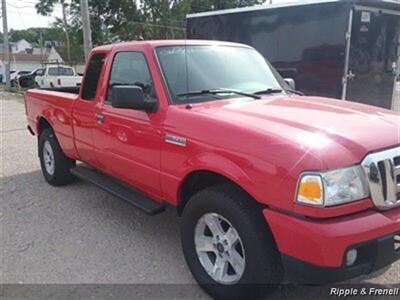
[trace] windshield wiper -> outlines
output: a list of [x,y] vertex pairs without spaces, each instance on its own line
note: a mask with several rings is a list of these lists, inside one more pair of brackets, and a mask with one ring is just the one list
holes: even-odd
[[[254,94],[258,95],[265,94],[281,93],[284,90],[280,89],[269,88],[267,89],[255,92]],[[302,96],[304,96],[304,93],[300,91],[289,89],[285,89],[284,91],[288,92]]]
[[252,93],[248,93],[235,90],[227,89],[211,89],[211,90],[191,91],[184,93],[177,94],[177,96],[181,97],[186,96],[193,96],[206,95],[208,94],[213,95],[226,93],[230,93],[244,96],[253,98],[254,99],[261,99],[261,97],[257,95]]
[[281,89],[269,88],[267,89],[254,92],[255,95],[270,94],[276,93],[280,93],[284,90]]
[[285,91],[289,91],[288,92],[302,96],[306,96],[305,95],[303,92],[296,90],[289,89],[285,89]]

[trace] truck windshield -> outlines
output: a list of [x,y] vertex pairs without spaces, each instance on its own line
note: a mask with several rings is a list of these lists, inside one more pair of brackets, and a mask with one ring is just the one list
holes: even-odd
[[[243,97],[239,92],[250,94],[268,90],[277,92],[282,91],[284,85],[281,78],[274,72],[272,68],[258,52],[251,48],[230,46],[222,46],[184,45],[182,46],[165,46],[156,48],[156,53],[167,85],[173,102],[177,104],[182,103],[190,103],[229,98],[234,97]],[[206,93],[201,91],[212,91],[215,90],[227,90],[227,92],[221,93]],[[229,92],[229,90],[238,92]]]

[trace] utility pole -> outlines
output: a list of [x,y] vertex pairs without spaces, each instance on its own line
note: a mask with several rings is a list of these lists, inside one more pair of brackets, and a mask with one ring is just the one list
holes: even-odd
[[91,32],[89,15],[88,6],[88,0],[80,0],[81,6],[81,13],[82,17],[83,31],[84,46],[85,62],[88,59],[90,51],[92,48],[92,43]]
[[68,64],[71,65],[71,55],[70,42],[68,26],[67,19],[66,5],[65,0],[61,0],[60,2],[62,10],[62,20],[66,38],[67,52],[67,54]]
[[43,39],[42,30],[40,30],[40,51],[41,59],[41,63],[43,63]]
[[3,58],[4,66],[4,73],[6,81],[6,87],[8,90],[11,86],[10,81],[10,52],[8,36],[7,14],[6,1],[7,0],[2,0],[2,8],[3,28],[3,33],[4,37],[3,38],[4,48],[3,52],[4,56]]

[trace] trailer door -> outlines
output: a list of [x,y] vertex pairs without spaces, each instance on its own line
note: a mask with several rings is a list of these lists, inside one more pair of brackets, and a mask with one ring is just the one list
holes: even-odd
[[396,81],[400,78],[398,65],[400,58],[400,49],[399,45],[400,37],[400,12],[356,6],[350,18],[351,25],[351,33],[348,37],[348,50],[344,83],[344,90],[343,97],[349,100],[378,106],[390,109],[395,96],[394,89]]

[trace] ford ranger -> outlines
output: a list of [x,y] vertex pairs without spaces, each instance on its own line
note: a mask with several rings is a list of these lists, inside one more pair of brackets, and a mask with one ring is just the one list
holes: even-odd
[[387,266],[399,259],[400,209],[400,131],[398,114],[393,111],[346,101],[304,96],[294,90],[293,82],[284,80],[257,51],[246,45],[222,42],[185,40],[181,41],[140,41],[101,46],[92,50],[81,87],[60,88],[44,90],[34,89],[25,92],[25,102],[29,131],[38,137],[38,151],[43,175],[49,184],[57,186],[69,183],[76,177],[89,181],[151,214],[159,213],[168,205],[175,207],[181,219],[181,239],[184,256],[195,279],[212,297],[230,299],[263,296],[285,277],[299,282],[320,284],[339,281],[369,273]]

